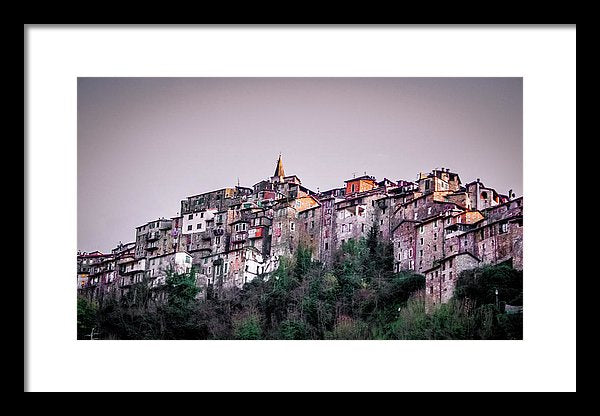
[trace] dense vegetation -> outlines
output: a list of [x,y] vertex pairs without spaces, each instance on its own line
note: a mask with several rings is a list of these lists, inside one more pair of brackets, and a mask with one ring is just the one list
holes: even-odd
[[[299,247],[293,258],[284,258],[269,279],[258,277],[241,289],[231,290],[216,299],[210,295],[203,301],[195,300],[199,290],[195,285],[194,270],[184,274],[169,273],[166,283],[168,299],[164,305],[156,306],[150,299],[150,292],[145,283],[140,283],[126,296],[119,299],[106,298],[99,304],[78,298],[78,339],[88,339],[93,327],[99,338],[129,339],[353,339],[522,339],[522,313],[508,314],[503,311],[505,304],[522,305],[522,273],[507,266],[495,266],[463,272],[459,277],[453,299],[429,313],[425,312],[424,294],[425,278],[421,275],[407,272],[393,273],[393,252],[391,244],[377,241],[378,230],[374,228],[364,240],[347,242],[335,256],[332,267],[326,269],[319,263],[311,261],[311,253],[306,247]],[[496,300],[495,289],[500,292]]]

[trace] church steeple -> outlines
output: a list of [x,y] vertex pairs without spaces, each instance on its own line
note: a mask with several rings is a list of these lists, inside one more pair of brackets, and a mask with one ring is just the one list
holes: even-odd
[[281,178],[285,176],[283,165],[281,157],[281,153],[277,162],[277,163],[274,175],[274,177],[281,177]]

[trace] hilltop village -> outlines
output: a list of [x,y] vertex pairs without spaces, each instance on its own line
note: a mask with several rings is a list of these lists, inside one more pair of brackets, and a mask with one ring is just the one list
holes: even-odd
[[395,273],[409,269],[426,277],[425,298],[428,307],[447,302],[452,295],[456,280],[461,271],[480,266],[505,262],[522,271],[523,199],[515,196],[511,189],[506,195],[486,186],[479,179],[463,184],[458,174],[445,168],[435,169],[428,173],[419,173],[415,181],[385,179],[378,181],[374,177],[366,175],[345,180],[343,187],[317,193],[305,187],[296,175],[286,176],[280,155],[273,176],[256,184],[252,188],[237,186],[191,196],[181,201],[180,215],[172,218],[158,218],[136,228],[134,241],[118,245],[108,253],[78,251],[77,256],[77,287],[80,294],[91,299],[100,299],[108,295],[123,296],[136,284],[146,282],[158,303],[165,300],[164,288],[167,271],[186,272],[195,266],[197,285],[203,289],[198,296],[224,296],[228,289],[241,288],[257,276],[268,277],[277,267],[282,256],[293,256],[299,245],[303,244],[311,249],[313,260],[329,265],[344,243],[364,237],[375,225],[380,239],[393,243]]

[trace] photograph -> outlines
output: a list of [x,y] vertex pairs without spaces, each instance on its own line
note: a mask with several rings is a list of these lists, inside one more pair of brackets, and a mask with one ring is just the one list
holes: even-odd
[[517,77],[77,77],[77,247],[76,264],[77,340],[522,340],[524,312],[523,273],[523,78]]
[[219,24],[27,24],[24,29],[25,172],[24,391],[35,392],[576,392],[576,212],[572,209],[565,224],[558,225],[553,195],[572,191],[576,181],[576,25],[566,24],[340,24]]

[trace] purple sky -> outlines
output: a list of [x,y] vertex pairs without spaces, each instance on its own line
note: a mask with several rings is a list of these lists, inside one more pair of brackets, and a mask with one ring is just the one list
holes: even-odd
[[296,174],[307,188],[324,190],[343,186],[344,180],[365,172],[378,178],[415,180],[418,173],[444,166],[459,174],[463,183],[479,178],[505,195],[511,187],[519,197],[522,193],[522,78],[78,78],[78,249],[108,251],[119,242],[134,241],[135,227],[162,216],[169,218],[178,214],[181,198],[233,185],[250,186],[272,174],[281,151],[286,175]]

